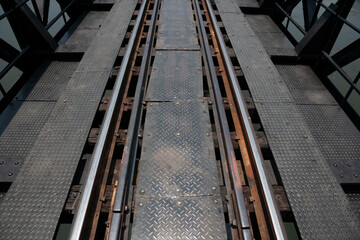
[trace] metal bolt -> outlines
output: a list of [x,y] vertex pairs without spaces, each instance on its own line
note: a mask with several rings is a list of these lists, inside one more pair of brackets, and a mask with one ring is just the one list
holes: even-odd
[[140,138],[144,137],[140,134],[138,136],[138,138],[142,139]]
[[180,190],[178,189],[175,190],[178,192],[180,192]]
[[343,178],[343,175],[342,174],[338,175],[341,177],[339,178]]
[[213,202],[218,203],[218,201],[216,200]]
[[145,190],[141,190],[141,194],[144,194],[145,192]]
[[209,101],[208,104],[211,105],[213,104],[212,101]]
[[8,176],[12,176],[13,174],[14,173],[10,172],[9,171]]
[[20,163],[18,161],[14,163],[14,165],[18,165]]
[[176,105],[179,105],[179,102],[176,102]]
[[4,163],[4,161],[0,161],[0,165],[3,165]]
[[138,205],[143,206],[143,204],[141,203]]
[[358,175],[356,174],[353,175],[355,176],[353,177],[358,178]]
[[179,205],[182,203],[179,201],[176,203]]
[[308,138],[308,136],[306,135],[304,135],[304,138]]
[[146,102],[144,101],[141,103],[144,105],[146,105]]
[[65,103],[67,100],[62,101]]
[[351,164],[349,163],[347,163],[347,166],[351,167]]
[[212,187],[212,190],[215,191],[216,189],[216,187]]
[[180,136],[180,133],[175,134],[178,136]]
[[210,136],[210,134],[208,133],[205,135]]
[[99,131],[97,131],[96,130],[95,135],[99,135]]
[[277,197],[279,199],[282,197],[278,194]]
[[337,167],[337,164],[334,164],[334,167]]
[[337,196],[337,193],[333,193],[334,196]]

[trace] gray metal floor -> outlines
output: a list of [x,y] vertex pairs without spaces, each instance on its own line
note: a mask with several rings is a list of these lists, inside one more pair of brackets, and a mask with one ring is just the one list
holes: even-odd
[[[360,226],[358,217],[351,208],[351,204],[331,171],[321,148],[317,143],[317,136],[310,130],[312,129],[297,102],[302,96],[291,93],[291,86],[287,85],[268,55],[262,43],[256,35],[243,13],[239,9],[235,0],[215,0],[220,15],[243,72],[261,120],[273,154],[302,238],[307,239],[358,239]],[[304,99],[308,101],[327,101],[325,95],[318,99]]]
[[[42,128],[27,157],[21,170],[0,205],[0,233],[1,239],[52,239],[58,223],[72,181],[86,141],[95,114],[97,109],[129,23],[137,2],[132,0],[122,0],[116,2],[94,38],[67,84],[63,89],[48,116],[47,120]],[[41,92],[47,91],[45,87]]]
[[[203,97],[203,88],[200,52],[193,49],[199,49],[193,23],[190,1],[184,0],[163,0],[160,15],[160,29],[165,29],[179,22],[187,22],[181,28],[162,35],[163,40],[157,42],[155,59],[146,97],[148,101],[144,133],[137,184],[136,206],[132,234],[132,239],[227,239],[224,216],[220,194],[220,186],[211,131],[210,121],[207,103],[202,101]],[[172,42],[178,34],[182,35],[191,31],[193,40],[185,42],[177,41]],[[166,18],[166,27],[162,26],[162,17]],[[169,38],[171,44],[165,44]],[[161,51],[165,46],[167,51]],[[175,51],[179,49],[183,51]]]
[[296,51],[295,53],[294,47],[282,32],[276,25],[270,17],[266,15],[256,15],[248,14],[245,15],[248,22],[256,35],[260,40],[269,55],[274,56],[297,56]]

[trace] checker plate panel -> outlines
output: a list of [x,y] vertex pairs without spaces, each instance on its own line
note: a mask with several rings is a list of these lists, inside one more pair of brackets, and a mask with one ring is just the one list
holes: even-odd
[[170,102],[154,104],[148,107],[145,125],[144,139],[142,149],[138,180],[138,191],[144,190],[144,195],[150,197],[198,196],[219,193],[219,183],[209,117],[206,103],[196,102],[179,102],[181,103]]
[[[351,206],[342,189],[332,174],[330,169],[324,157],[320,151],[305,121],[293,103],[265,103],[263,104],[256,104],[263,125],[287,194],[292,209],[299,228],[300,233],[303,239],[355,239],[359,230],[359,220],[356,215],[351,209]],[[334,219],[330,225],[328,219]]]
[[179,52],[173,51],[167,51],[163,52],[161,51],[156,54],[147,94],[147,99],[157,101],[170,101],[175,99],[184,100],[199,99],[203,97],[203,91],[202,72],[200,51],[183,51]]
[[218,197],[203,196],[194,198],[190,197],[185,197],[180,199],[168,198],[139,198],[137,199],[132,237],[133,240],[160,239],[227,239],[224,222],[224,218],[222,210],[221,199]]

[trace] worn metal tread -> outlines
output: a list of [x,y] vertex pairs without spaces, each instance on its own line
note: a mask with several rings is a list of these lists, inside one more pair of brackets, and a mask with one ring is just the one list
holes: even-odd
[[[345,194],[333,175],[310,130],[288,87],[266,52],[264,47],[241,12],[220,12],[220,15],[243,72],[256,106],[284,186],[302,238],[307,239],[357,239],[359,235],[359,220],[353,212]],[[233,4],[234,0],[215,0],[217,8],[221,9]]]
[[[5,239],[52,239],[54,235],[63,207],[89,132],[95,114],[117,55],[131,17],[137,2],[132,0],[117,1],[104,21],[98,33],[80,62],[76,71],[63,91],[29,154],[17,178],[2,201],[0,207],[0,235]],[[98,61],[99,57],[103,61]]]
[[188,100],[201,99],[203,96],[203,84],[202,75],[201,56],[199,51],[158,51],[155,58],[149,82],[149,85],[146,96],[147,100],[154,101]]

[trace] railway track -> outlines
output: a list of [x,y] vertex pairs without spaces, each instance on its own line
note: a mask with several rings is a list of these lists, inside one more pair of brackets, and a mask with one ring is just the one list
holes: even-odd
[[[280,185],[275,191],[262,155],[271,156],[271,151],[266,144],[266,138],[261,133],[261,124],[257,118],[255,108],[251,101],[251,96],[242,97],[248,93],[245,79],[235,58],[221,21],[214,3],[207,0],[180,1],[176,0],[152,0],[139,2],[128,30],[128,34],[120,50],[120,57],[114,67],[114,78],[107,84],[112,97],[104,96],[95,122],[102,127],[91,130],[89,137],[89,145],[93,144],[90,164],[84,172],[81,194],[74,201],[72,210],[74,214],[69,239],[143,239],[144,233],[149,238],[179,239],[183,238],[248,239],[288,239],[283,222],[293,218]],[[162,182],[155,178],[148,179],[163,189],[173,185],[172,192],[157,196],[151,194],[142,181],[148,176],[146,168],[150,149],[157,144],[156,139],[157,133],[151,132],[152,126],[164,121],[174,125],[185,125],[189,128],[173,133],[176,138],[186,142],[186,149],[192,149],[191,136],[204,126],[204,131],[211,130],[205,136],[199,137],[199,146],[203,145],[209,160],[204,167],[200,161],[202,156],[190,163],[185,170],[196,179],[204,179],[203,186],[206,186],[206,177],[197,176],[203,173],[217,183],[210,193],[195,190],[202,182],[189,183],[191,190],[187,191],[175,177],[171,175],[173,168],[181,172],[186,162],[171,162],[172,155],[155,155],[163,161],[159,167],[156,161],[149,165],[156,165],[158,173],[151,176],[166,174],[166,182]],[[201,96],[183,98],[196,88],[186,82],[181,85],[165,85],[164,89],[173,86],[171,94],[178,97],[160,99],[153,91],[154,86],[161,86],[161,82],[155,84],[156,76],[162,78],[156,62],[171,54],[175,55],[163,66],[172,67],[171,75],[163,78],[168,80],[182,78],[174,73],[187,74],[181,72],[182,68],[200,75],[200,82],[196,85]],[[191,213],[190,208],[196,209],[199,205],[190,205],[197,199],[205,204],[208,198],[213,202],[206,207],[208,212],[195,212],[205,218],[215,218],[216,226],[212,226],[211,222],[191,228],[193,219],[186,219]],[[183,149],[169,134],[160,131],[160,137],[169,143],[170,153],[179,152]],[[193,56],[199,55],[198,65],[191,65],[175,59],[187,54]],[[169,206],[174,199],[175,203],[171,208],[174,212],[159,209],[163,205],[145,205],[155,199],[159,202],[165,199],[170,200],[164,205]],[[185,109],[180,111],[184,116],[172,115],[171,108],[178,106]],[[152,214],[152,230],[142,221]],[[172,222],[175,213],[182,216],[181,225]],[[158,220],[163,217],[169,221],[163,224],[173,231],[166,231]],[[214,169],[217,176],[209,175],[207,169]],[[180,10],[173,9],[171,4],[185,7]],[[167,27],[177,26],[174,31],[167,31]],[[210,212],[215,211],[222,216],[218,218]],[[199,110],[204,112],[203,116],[197,115]],[[157,111],[162,111],[163,115],[156,115]],[[218,232],[211,232],[219,226]],[[199,127],[191,124],[199,122]],[[188,47],[188,40],[193,47]],[[173,183],[168,180],[175,179]]]

